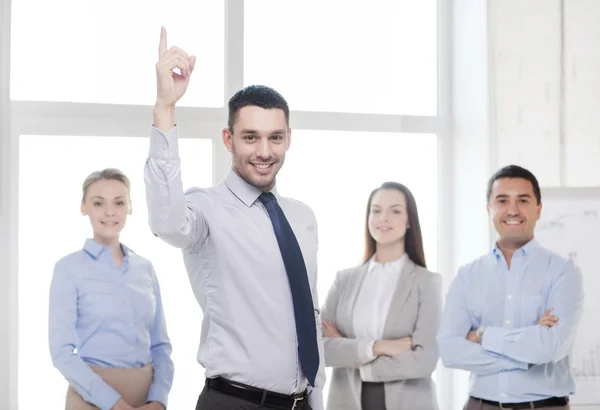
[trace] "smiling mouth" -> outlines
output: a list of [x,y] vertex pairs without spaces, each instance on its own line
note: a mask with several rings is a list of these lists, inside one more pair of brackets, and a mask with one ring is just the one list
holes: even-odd
[[503,224],[510,226],[518,226],[523,224],[525,222],[523,221],[519,221],[511,220],[509,221],[503,221]]
[[251,163],[251,164],[257,171],[262,172],[269,171],[272,167],[274,163],[265,164],[263,163],[259,164],[255,163]]
[[111,227],[114,226],[118,225],[118,222],[101,222],[102,225]]

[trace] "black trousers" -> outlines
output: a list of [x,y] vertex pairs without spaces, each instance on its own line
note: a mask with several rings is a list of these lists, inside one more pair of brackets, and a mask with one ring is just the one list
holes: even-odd
[[[224,394],[207,386],[205,386],[199,397],[196,407],[196,410],[253,410],[257,409],[264,410],[285,410],[284,408],[265,406],[260,407],[259,404],[251,402],[232,396]],[[308,404],[303,407],[296,407],[296,410],[312,410]]]
[[386,410],[385,401],[385,392],[383,383],[377,383],[363,382],[362,385],[361,400],[362,410]]

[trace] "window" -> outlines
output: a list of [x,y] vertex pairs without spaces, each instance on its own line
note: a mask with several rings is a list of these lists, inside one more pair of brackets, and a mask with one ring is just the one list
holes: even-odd
[[304,202],[314,210],[319,226],[319,298],[322,305],[337,271],[360,264],[364,249],[364,231],[367,200],[371,191],[386,181],[396,181],[404,184],[412,191],[417,203],[428,266],[435,271],[437,263],[437,136],[427,134],[404,134],[293,130],[291,145],[286,157],[286,163],[278,177],[278,190],[281,194]]
[[[88,173],[107,167],[117,167],[127,174],[132,184],[132,200],[133,212],[122,234],[122,242],[153,263],[160,283],[168,329],[173,346],[172,358],[177,368],[169,402],[170,409],[186,408],[195,402],[204,380],[202,368],[195,360],[199,341],[202,313],[192,293],[180,251],[167,245],[152,235],[148,226],[143,171],[148,149],[148,139],[119,137],[39,136],[20,136],[19,204],[19,409],[38,409],[40,396],[53,409],[63,408],[67,383],[51,362],[48,345],[48,292],[55,262],[64,256],[81,248],[86,238],[91,236],[89,221],[80,214],[81,185]],[[181,139],[179,142],[184,186],[210,186],[212,182],[212,141],[198,139]],[[36,394],[31,394],[31,385],[37,386]]]
[[378,0],[369,2],[323,1],[284,2],[275,0],[264,0],[259,2],[246,2],[244,7],[244,84],[264,84],[274,87],[286,97],[292,110],[418,115],[436,115],[437,107],[437,0]]
[[128,1],[108,0],[99,2],[72,0],[47,1],[43,0],[19,0],[12,2],[11,95],[12,100],[54,101],[119,104],[154,104],[156,96],[155,64],[158,60],[158,46],[161,25],[167,27],[169,46],[175,45],[197,56],[202,73],[193,77],[189,90],[179,106],[221,107],[223,103],[224,77],[224,8],[221,2],[195,2],[188,0],[170,0]]

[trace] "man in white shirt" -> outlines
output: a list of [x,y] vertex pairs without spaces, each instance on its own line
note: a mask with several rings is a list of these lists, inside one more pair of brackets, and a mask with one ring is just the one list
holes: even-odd
[[[176,47],[167,48],[166,31],[162,28],[157,69],[158,92],[150,141],[150,152],[145,169],[149,222],[153,233],[168,243],[183,250],[184,259],[193,290],[204,314],[198,360],[206,369],[206,385],[198,400],[196,410],[219,408],[236,409],[306,409],[323,410],[322,389],[325,380],[316,281],[317,224],[312,210],[300,202],[279,196],[275,188],[276,176],[283,163],[290,143],[289,109],[284,98],[274,90],[263,86],[249,86],[238,92],[230,99],[228,125],[222,132],[224,145],[232,155],[232,169],[224,181],[215,187],[207,189],[193,188],[184,193],[182,188],[174,113],[176,103],[186,91],[196,60]],[[181,74],[173,73],[179,67]]]

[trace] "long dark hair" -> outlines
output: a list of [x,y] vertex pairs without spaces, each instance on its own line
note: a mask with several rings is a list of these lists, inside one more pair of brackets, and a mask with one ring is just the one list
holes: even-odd
[[405,237],[405,252],[414,263],[426,268],[426,263],[424,254],[423,243],[416,202],[410,190],[405,185],[395,182],[385,182],[379,187],[372,191],[369,197],[366,211],[365,232],[365,250],[363,262],[367,262],[375,253],[376,249],[376,242],[369,232],[369,215],[373,196],[381,190],[388,189],[394,189],[400,192],[405,196],[406,200],[408,221],[409,227],[406,232]]

